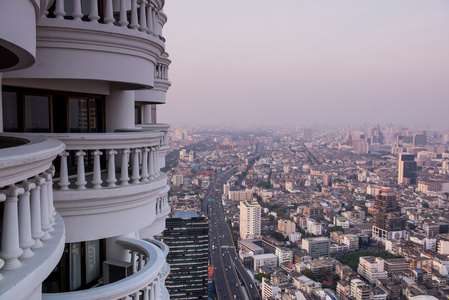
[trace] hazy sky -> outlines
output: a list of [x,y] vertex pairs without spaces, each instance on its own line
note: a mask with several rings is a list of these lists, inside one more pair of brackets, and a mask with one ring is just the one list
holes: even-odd
[[167,104],[158,106],[158,122],[188,125],[225,124],[229,123],[308,126],[315,123],[332,125],[393,123],[408,126],[449,126],[449,0],[327,0],[167,0],[164,10],[169,18],[162,35],[167,39],[166,48],[171,60],[169,75],[172,85],[167,94]]

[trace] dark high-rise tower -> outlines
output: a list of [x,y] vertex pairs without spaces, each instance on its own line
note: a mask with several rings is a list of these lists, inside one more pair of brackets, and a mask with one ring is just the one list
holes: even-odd
[[401,185],[410,185],[417,184],[417,179],[416,181],[417,175],[416,171],[417,169],[417,165],[415,160],[415,155],[413,154],[406,154],[402,153],[404,154],[399,154],[398,169],[398,184]]
[[396,196],[392,189],[382,188],[379,194],[376,199],[374,207],[374,218],[373,235],[380,238],[398,238],[402,236],[398,236],[393,233],[403,231],[405,228],[405,218],[401,216],[400,209],[397,201],[396,200]]
[[208,220],[205,216],[200,215],[196,212],[176,212],[172,217],[166,219],[166,229],[163,234],[163,241],[170,249],[167,259],[171,270],[166,280],[166,286],[169,292],[171,299],[207,299],[208,261],[208,251],[209,235]]

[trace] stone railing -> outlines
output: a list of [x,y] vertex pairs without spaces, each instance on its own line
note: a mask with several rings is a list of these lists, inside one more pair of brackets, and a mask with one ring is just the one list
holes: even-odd
[[159,247],[150,242],[131,238],[121,238],[115,242],[119,244],[125,249],[130,251],[131,257],[130,263],[133,265],[133,275],[116,282],[96,288],[75,292],[48,294],[43,294],[43,299],[51,300],[62,299],[75,299],[79,300],[86,299],[92,300],[107,299],[135,299],[152,300],[161,299],[161,287],[165,285],[160,276],[164,270],[166,264],[165,259],[165,255]]
[[166,64],[161,63],[157,63],[157,64],[155,67],[155,78],[158,79],[164,80],[168,80],[168,65]]
[[7,147],[0,149],[0,198],[2,209],[0,236],[1,240],[0,255],[0,272],[3,276],[0,291],[0,298],[28,298],[27,294],[40,284],[50,273],[59,261],[64,245],[64,223],[55,210],[53,203],[53,183],[54,167],[51,163],[58,153],[64,150],[64,146],[62,142],[42,138],[22,135],[16,139],[20,143],[10,143],[15,139],[9,134],[1,135],[0,144]]
[[122,27],[147,33],[154,36],[157,36],[164,41],[158,22],[159,9],[152,1],[142,0],[107,0],[103,1],[104,5],[104,13],[99,14],[99,1],[95,0],[86,1],[78,0],[72,0],[70,6],[64,5],[68,1],[60,0],[55,0],[55,8],[52,14],[47,13],[45,17],[50,18],[54,16],[55,19],[63,19],[75,22],[81,22],[102,23],[106,25]]
[[169,187],[168,185],[162,189],[157,198],[156,205],[156,216],[164,214],[166,215],[167,214],[167,210],[170,210],[170,207],[168,201],[168,195]]
[[[56,134],[52,134],[51,137],[60,140],[66,144],[66,150],[60,154],[60,172],[58,184],[58,188],[63,191],[73,189],[81,190],[89,188],[96,189],[114,188],[118,186],[124,186],[143,183],[158,179],[161,174],[159,165],[158,154],[162,133],[152,132],[131,132],[127,133],[69,134],[68,135]],[[86,158],[89,153],[93,165],[91,176],[86,176],[85,166],[87,161]],[[69,159],[76,162],[76,175],[69,175],[69,170],[68,163]],[[105,160],[106,164],[105,171],[107,176],[103,180],[100,160],[101,156],[106,156]]]
[[145,123],[141,124],[137,124],[135,125],[141,127],[142,132],[143,131],[149,131],[160,132],[164,134],[161,138],[160,146],[163,147],[168,147],[168,130],[170,126],[169,124],[159,123]]

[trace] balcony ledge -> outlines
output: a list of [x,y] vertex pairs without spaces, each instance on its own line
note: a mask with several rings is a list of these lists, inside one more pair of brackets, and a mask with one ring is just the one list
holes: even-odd
[[65,240],[65,228],[64,223],[60,215],[56,213],[54,229],[51,233],[51,238],[45,241],[43,247],[32,249],[34,255],[29,257],[20,259],[21,265],[19,268],[10,270],[1,270],[2,277],[0,281],[1,282],[0,293],[0,299],[27,299],[38,293],[40,294],[41,284],[48,276],[59,262],[64,250]]

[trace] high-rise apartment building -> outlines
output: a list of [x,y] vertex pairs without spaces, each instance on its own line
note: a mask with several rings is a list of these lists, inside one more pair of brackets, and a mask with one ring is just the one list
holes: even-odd
[[0,218],[2,222],[0,233],[0,299],[137,299],[169,299],[164,282],[171,269],[166,262],[168,247],[152,238],[165,230],[165,217],[171,212],[167,200],[167,177],[161,170],[165,163],[168,125],[156,123],[156,107],[166,102],[166,93],[170,85],[167,74],[169,61],[162,30],[167,18],[163,10],[164,0],[136,1],[82,1],[78,0],[34,1],[1,1],[0,9],[0,101],[2,112],[0,127]]
[[310,238],[306,238],[302,239],[302,249],[304,249],[311,255],[312,259],[317,259],[320,257],[329,257],[330,255],[330,239],[326,237],[312,237]]
[[306,127],[308,128],[304,128],[304,140],[307,141],[312,141],[313,133],[313,132],[312,128]]
[[243,239],[252,239],[260,237],[261,233],[261,206],[256,202],[250,202],[244,201],[240,203],[240,237]]
[[415,160],[415,155],[413,154],[408,154],[402,153],[404,154],[399,154],[398,167],[398,184],[401,185],[412,185],[417,184],[417,172],[416,174],[417,168],[417,164]]
[[405,224],[406,220],[405,217],[401,216],[400,209],[397,201],[396,200],[396,196],[393,190],[386,188],[381,188],[376,198],[374,206],[374,217],[373,236],[382,239],[398,239],[404,237]]
[[208,261],[209,234],[208,220],[205,216],[200,215],[196,212],[176,212],[174,215],[166,219],[166,229],[163,233],[162,241],[169,247],[170,251],[167,257],[167,261],[170,265],[171,272],[166,280],[166,286],[169,292],[171,299],[207,299]]
[[375,284],[378,279],[387,279],[387,273],[384,268],[385,262],[382,258],[378,257],[368,256],[360,257],[357,273],[367,280],[371,284]]

